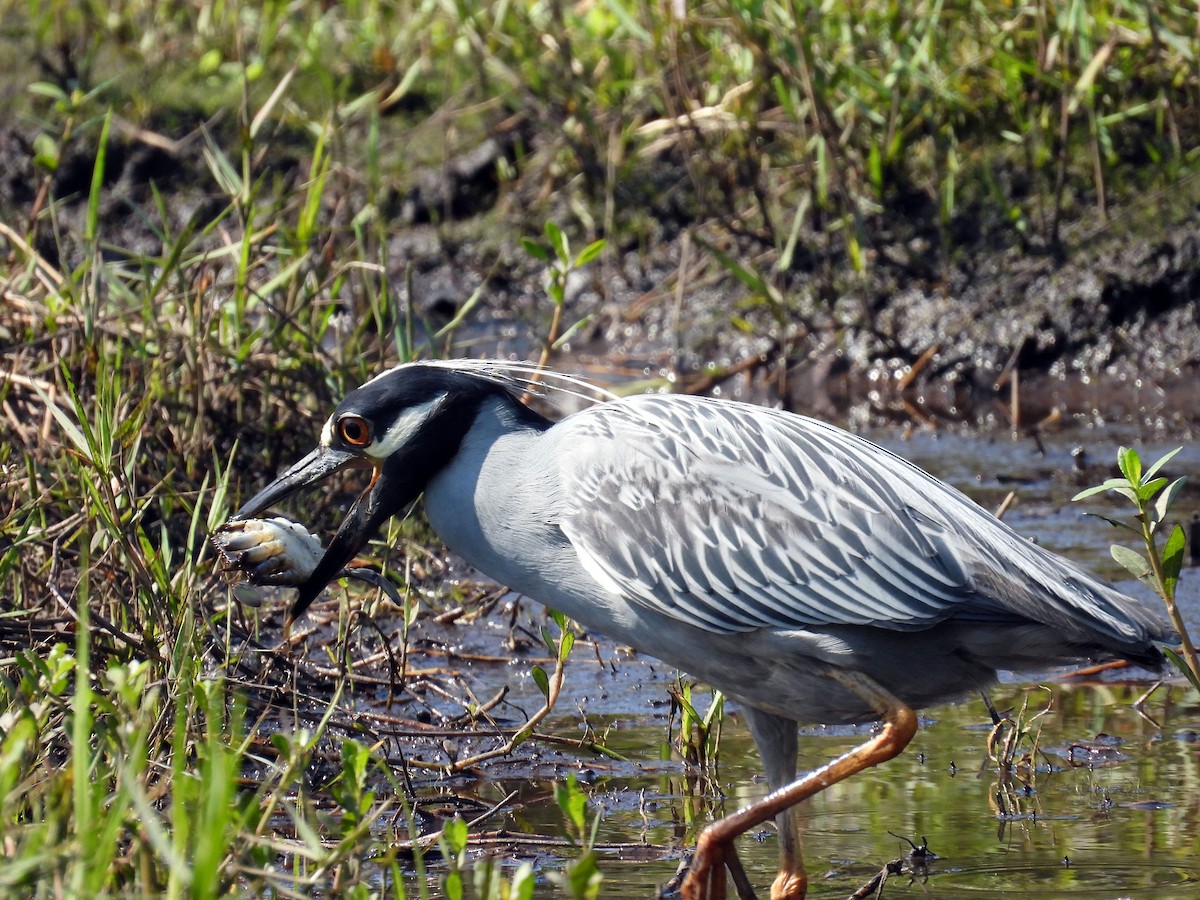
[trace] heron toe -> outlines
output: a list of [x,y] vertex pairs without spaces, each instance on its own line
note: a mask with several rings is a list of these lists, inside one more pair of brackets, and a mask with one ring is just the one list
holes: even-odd
[[803,900],[807,892],[807,879],[804,871],[787,870],[779,872],[771,888],[771,900]]

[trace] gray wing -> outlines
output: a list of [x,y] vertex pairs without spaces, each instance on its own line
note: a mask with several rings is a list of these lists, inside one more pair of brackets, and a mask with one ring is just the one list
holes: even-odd
[[685,398],[641,397],[593,408],[556,426],[570,428],[562,475],[570,497],[560,526],[593,576],[630,598],[717,632],[827,624],[872,624],[895,628],[923,627],[946,617],[975,594],[961,565],[940,539],[941,525],[906,504],[904,485],[879,462],[901,462],[880,448],[814,421],[755,407]]
[[565,505],[559,525],[590,574],[603,585],[637,603],[716,632],[829,625],[870,625],[896,630],[918,630],[949,618],[980,621],[1037,622],[1095,635],[1097,630],[1122,641],[1143,638],[1161,623],[1128,608],[1133,602],[1019,537],[957,491],[875,444],[818,421],[753,406],[694,398],[646,396],[594,407],[556,425]]

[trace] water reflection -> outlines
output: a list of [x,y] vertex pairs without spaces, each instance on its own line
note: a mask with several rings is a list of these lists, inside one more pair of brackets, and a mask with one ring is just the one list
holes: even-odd
[[[1079,686],[1053,685],[1048,691],[1007,686],[993,697],[999,707],[1019,710],[1029,693],[1031,710],[1047,709],[1023,743],[1036,760],[1029,770],[1005,773],[988,757],[989,717],[982,700],[937,709],[924,718],[918,738],[899,758],[828,789],[799,808],[812,897],[846,897],[887,862],[910,853],[905,837],[937,854],[920,883],[903,876],[887,881],[886,896],[1175,897],[1200,896],[1200,746],[1190,733],[1200,720],[1200,708],[1175,705],[1185,695],[1180,687],[1164,688],[1152,698],[1146,709],[1163,723],[1162,732],[1132,709],[1140,688],[1122,685]],[[742,728],[730,725],[723,739],[718,782],[726,797],[723,804],[687,798],[681,770],[635,777],[599,777],[591,786],[594,808],[603,809],[602,841],[647,846],[638,859],[629,846],[604,856],[605,898],[647,898],[673,874],[680,845],[695,836],[689,822],[703,821],[764,795],[753,744]],[[814,767],[862,742],[860,734],[813,729],[801,736],[801,766]],[[772,830],[766,829],[739,847],[754,883],[767,886],[774,874],[777,853]],[[662,727],[630,726],[627,721],[608,742],[634,759],[654,758],[664,735]],[[1092,745],[1102,733],[1101,742],[1120,748],[1120,758],[1099,767],[1071,763],[1067,747]],[[558,812],[547,802],[524,809],[520,829],[554,834],[560,829]]]

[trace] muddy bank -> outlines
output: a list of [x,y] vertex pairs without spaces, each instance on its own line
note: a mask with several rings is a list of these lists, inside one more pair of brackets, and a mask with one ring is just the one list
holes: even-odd
[[[983,212],[967,211],[947,227],[934,224],[935,211],[907,202],[869,222],[866,270],[855,274],[838,234],[811,226],[801,233],[790,267],[776,272],[779,252],[763,234],[687,199],[683,161],[668,156],[654,160],[625,195],[633,206],[619,210],[613,234],[574,228],[577,249],[593,237],[607,237],[608,253],[569,279],[566,321],[587,320],[563,350],[561,365],[595,371],[606,382],[658,385],[781,401],[798,410],[833,416],[860,403],[877,412],[1011,424],[1013,372],[1021,389],[1020,426],[1059,414],[1194,424],[1200,417],[1200,214],[1186,192],[1200,192],[1188,179],[1170,196],[1147,196],[1110,209],[1111,223],[1098,224],[1091,205],[1070,206],[1056,245],[1040,245],[1001,235]],[[413,271],[417,334],[433,334],[478,290],[481,295],[454,334],[457,354],[535,356],[546,335],[552,308],[544,289],[545,265],[521,250],[520,236],[539,236],[544,219],[577,223],[567,201],[535,196],[536,177],[510,173],[521,162],[515,148],[536,138],[518,123],[469,148],[436,171],[421,168],[385,187],[378,214],[388,217],[387,275],[394,292],[403,295],[406,271]],[[111,143],[99,202],[106,252],[114,260],[163,254],[163,235],[179,234],[220,216],[229,201],[217,189],[198,129],[177,138],[118,127]],[[0,214],[55,266],[78,265],[94,153],[82,139],[64,148],[58,171],[47,179],[34,163],[34,134],[10,127],[0,138]],[[351,241],[351,219],[367,203],[356,173],[334,173],[322,205],[324,256],[333,264],[360,251]],[[283,196],[301,189],[311,164],[301,139],[288,150],[284,135],[269,158],[259,159],[263,189]],[[233,279],[229,263],[212,261],[205,271],[218,291]],[[353,295],[335,300],[351,328],[365,314]],[[217,232],[206,241],[213,249],[230,238]],[[53,202],[54,228],[45,215],[29,224]]]
[[[1037,253],[1012,248],[964,247],[951,262],[917,271],[908,261],[917,250],[890,247],[865,274],[850,279],[826,267],[798,268],[779,278],[778,307],[746,288],[711,249],[733,256],[724,222],[691,223],[645,249],[629,248],[573,280],[569,309],[576,318],[592,317],[566,354],[607,381],[660,384],[671,380],[686,391],[716,391],[825,415],[840,415],[858,404],[880,413],[895,408],[934,418],[1012,424],[1014,372],[1019,390],[1018,424],[1024,428],[1059,413],[1090,420],[1127,419],[1195,424],[1200,415],[1200,216],[1193,214],[1136,237],[1102,229],[1067,252]],[[467,332],[470,341],[499,353],[527,354],[539,346],[550,313],[540,295],[541,270],[517,262],[504,277],[493,277]],[[468,297],[488,272],[468,248],[449,255],[433,230],[419,225],[396,236],[394,259],[418,259],[417,300],[435,324],[454,312],[456,298]],[[744,238],[736,247],[738,260],[762,258],[771,248]],[[832,282],[850,282],[840,294],[831,291]]]

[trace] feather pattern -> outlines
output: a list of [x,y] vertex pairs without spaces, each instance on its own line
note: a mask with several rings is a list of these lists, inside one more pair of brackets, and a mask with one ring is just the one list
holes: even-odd
[[1088,640],[1098,630],[1114,641],[1137,643],[1162,630],[1153,616],[1130,613],[1128,600],[1069,563],[1024,540],[957,491],[871,442],[818,421],[767,409],[700,398],[643,396],[594,407],[558,423],[549,433],[561,451],[550,455],[566,493],[558,523],[588,571],[602,571],[605,583],[634,602],[717,633],[853,624],[913,632],[949,619],[1017,624],[1030,622],[1064,628],[1064,639]]
[[483,359],[438,359],[402,364],[373,377],[367,384],[387,380],[393,380],[405,370],[417,368],[440,369],[450,373],[470,375],[492,383],[515,395],[527,394],[552,401],[557,397],[567,397],[589,404],[618,399],[616,394],[591,383],[580,376],[554,371],[530,362]]

